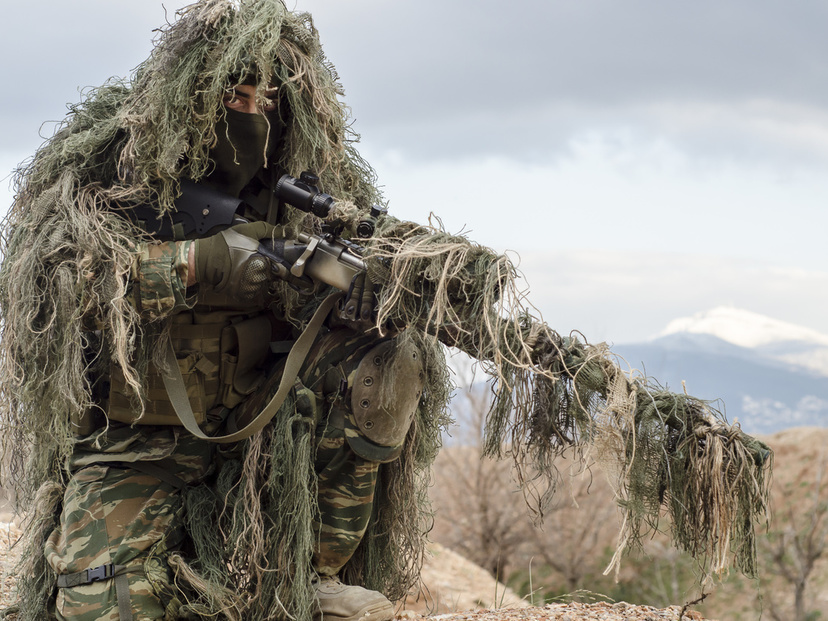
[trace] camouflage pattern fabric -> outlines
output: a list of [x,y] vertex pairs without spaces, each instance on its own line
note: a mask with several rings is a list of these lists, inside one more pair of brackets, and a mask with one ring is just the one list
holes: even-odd
[[344,412],[344,423],[345,437],[352,450],[367,461],[387,462],[397,458],[401,452],[403,443],[392,446],[383,446],[373,442],[361,434],[352,412],[350,395],[353,388],[357,368],[364,357],[381,342],[390,338],[380,338],[376,331],[358,332],[345,328],[332,331],[321,337],[311,350],[300,374],[302,380],[316,395],[320,402],[327,402],[330,407],[336,406]]
[[343,412],[335,409],[328,418],[317,427],[317,453],[315,466],[318,477],[319,520],[313,525],[319,534],[313,560],[314,568],[319,574],[336,576],[353,555],[367,529],[373,508],[374,494],[380,463],[362,458],[351,449],[345,437]]
[[[258,364],[263,361],[268,349],[271,324],[268,317],[260,313],[255,319],[248,319],[250,313],[239,311],[199,311],[200,307],[172,316],[169,333],[192,408],[199,424],[205,423],[213,407],[220,406],[233,407],[258,386],[256,379],[264,380],[264,371],[258,371]],[[127,387],[122,373],[117,365],[113,365],[110,374],[110,388],[107,411],[110,419],[143,425],[182,425],[169,400],[162,375],[155,366],[151,364],[145,380],[146,401],[140,418],[136,417],[136,405]],[[258,327],[258,348],[249,347],[236,336],[241,327],[250,323]]]
[[[129,463],[158,463],[188,484],[203,482],[212,469],[216,448],[189,435],[184,429],[166,426],[131,426],[111,421],[109,426],[77,440],[71,466],[78,469],[67,486],[59,527],[52,533],[45,551],[50,566],[60,575],[72,574],[107,564],[122,565],[129,569],[130,602],[136,619],[173,619],[183,599],[174,586],[175,578],[167,562],[170,553],[186,546],[181,491],[172,485],[130,467]],[[354,425],[349,423],[349,391],[354,372],[363,356],[378,343],[377,334],[338,329],[321,336],[310,354],[294,390],[296,407],[317,423],[315,469],[318,476],[319,517],[314,526],[318,537],[313,559],[314,570],[323,575],[336,575],[352,557],[370,522],[381,457],[387,457],[388,447],[377,447],[377,459],[359,455],[351,447]],[[119,620],[114,580],[109,580],[58,589],[55,607],[58,619]]]
[[[207,419],[207,413],[218,404],[233,408],[257,387],[256,380],[264,380],[264,375],[255,373],[255,368],[265,355],[270,335],[270,323],[261,309],[240,310],[233,307],[222,310],[201,305],[194,307],[196,296],[187,290],[188,254],[192,241],[141,244],[133,268],[133,304],[150,320],[170,315],[170,334],[193,411],[200,425]],[[144,425],[181,425],[168,398],[162,376],[152,363],[145,379],[146,400],[139,419],[134,397],[119,367],[113,363],[110,369],[108,402],[103,405],[111,420]],[[244,340],[238,336],[251,315],[260,317],[249,320],[263,322],[268,331],[264,339],[258,334],[258,341],[264,347],[251,352],[250,339]]]
[[318,421],[316,432],[317,453],[315,467],[318,478],[319,519],[314,525],[317,532],[317,547],[314,553],[314,570],[323,575],[337,575],[351,558],[364,535],[372,514],[375,488],[381,463],[396,458],[401,447],[382,447],[360,436],[351,412],[350,394],[356,369],[364,356],[383,340],[376,332],[357,332],[347,329],[337,329],[322,336],[313,347],[300,373],[305,389],[297,397],[297,407],[312,405],[314,419]]
[[[167,562],[170,553],[178,549],[184,538],[182,492],[176,486],[132,469],[127,462],[139,460],[157,464],[186,483],[195,483],[203,479],[209,470],[212,447],[191,437],[164,429],[119,427],[113,430],[113,439],[97,433],[96,440],[105,442],[97,463],[88,451],[78,461],[92,463],[77,471],[67,484],[59,527],[52,532],[45,549],[46,560],[58,575],[74,574],[109,564],[125,566],[128,572],[130,604],[136,621],[148,619],[173,619],[181,602],[174,587],[174,577]],[[109,620],[118,621],[119,613],[114,579],[57,589],[55,609],[57,619],[77,621]],[[117,456],[121,462],[109,461]]]
[[[182,428],[154,425],[159,414],[173,416],[163,385],[149,382],[144,425],[135,427],[115,421],[135,422],[134,403],[120,391],[113,375],[108,425],[78,439],[69,465],[76,470],[67,487],[59,527],[51,534],[45,552],[49,565],[61,576],[112,564],[127,567],[131,605],[135,619],[174,619],[183,598],[174,586],[176,580],[167,562],[170,554],[186,546],[182,493],[177,487],[136,469],[143,463],[158,463],[188,484],[204,482],[215,459],[215,447],[192,437]],[[294,389],[296,407],[317,423],[315,470],[318,476],[317,543],[313,558],[314,570],[323,575],[336,575],[353,556],[370,523],[380,462],[396,458],[400,447],[381,447],[360,436],[350,411],[350,392],[358,363],[382,340],[376,332],[358,332],[344,328],[329,331],[317,341],[307,359]],[[227,336],[221,327],[242,316],[238,311],[223,312],[198,306],[191,310],[186,295],[186,265],[189,242],[142,245],[133,276],[136,305],[149,317],[173,313],[173,343],[179,357],[197,355],[200,362],[187,371],[204,374],[198,393],[190,396],[195,411],[202,413],[225,400],[218,385],[226,381],[228,361],[236,366],[236,359],[225,353]],[[57,619],[119,620],[115,580],[107,580],[57,589],[55,607]],[[207,426],[217,430],[218,421]]]
[[150,320],[155,320],[194,306],[194,298],[187,298],[188,257],[191,241],[179,242],[147,243],[139,244],[139,251],[137,259],[133,264],[132,281],[135,285],[133,289],[133,304],[143,316]]

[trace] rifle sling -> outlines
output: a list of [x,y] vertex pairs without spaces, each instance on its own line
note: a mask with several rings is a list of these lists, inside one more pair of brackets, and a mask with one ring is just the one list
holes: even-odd
[[288,355],[278,389],[267,405],[242,429],[223,436],[208,436],[199,427],[192,409],[172,344],[169,339],[166,347],[165,362],[166,369],[162,373],[164,385],[176,414],[185,428],[195,436],[201,439],[218,443],[232,443],[248,438],[265,427],[272,419],[283,403],[291,389],[326,317],[344,294],[337,292],[328,296],[318,308]]

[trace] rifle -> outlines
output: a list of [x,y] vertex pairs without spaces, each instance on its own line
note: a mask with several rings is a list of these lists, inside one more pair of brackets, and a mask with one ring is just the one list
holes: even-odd
[[[342,225],[325,223],[321,235],[300,232],[296,240],[262,240],[258,251],[270,260],[274,275],[300,288],[309,288],[317,281],[346,292],[350,292],[357,277],[366,272],[366,267],[362,259],[363,247],[341,237]],[[243,199],[228,196],[206,186],[183,179],[180,186],[182,192],[175,203],[176,210],[160,217],[151,206],[141,205],[126,211],[127,215],[147,232],[160,239],[184,239],[205,237],[246,221],[239,215],[245,204]],[[303,172],[298,179],[286,174],[279,179],[273,191],[275,199],[323,219],[327,218],[336,203],[333,197],[320,191],[318,187],[318,177],[311,172]],[[388,210],[374,205],[369,214],[356,225],[357,238],[367,239],[373,236],[377,220],[386,214]]]
[[[359,246],[338,236],[344,225],[325,223],[322,235],[300,233],[297,240],[277,239],[259,240],[258,252],[269,260],[274,275],[299,288],[313,286],[315,280],[346,292],[368,310],[361,316],[353,316],[358,304],[349,302],[340,312],[341,318],[363,320],[370,319],[372,306],[364,303],[373,300],[373,292]],[[293,382],[314,342],[316,335],[329,313],[342,298],[342,293],[328,295],[317,309],[286,357],[282,373],[271,378],[279,382],[274,394],[260,390],[260,396],[269,398],[269,402],[260,409],[255,399],[247,404],[259,413],[244,421],[243,428],[237,428],[238,418],[228,423],[228,428],[236,428],[225,435],[211,436],[202,431],[194,415],[171,341],[166,348],[165,361],[168,370],[161,373],[171,403],[182,425],[196,437],[210,442],[231,443],[247,438],[264,428],[276,413],[293,386]],[[247,221],[239,215],[245,206],[244,200],[223,195],[210,188],[182,180],[182,194],[176,202],[176,210],[161,217],[145,205],[125,212],[131,219],[156,236],[177,239],[207,236]],[[299,180],[284,174],[274,189],[274,195],[278,200],[323,218],[329,214],[335,203],[332,197],[319,191],[316,185],[318,178],[310,173],[303,173]],[[373,235],[377,219],[386,212],[376,205],[357,227],[358,235],[368,238]]]
[[[297,241],[283,240],[262,240],[258,252],[270,260],[275,275],[284,280],[295,283],[308,277],[314,281],[321,282],[345,292],[352,291],[354,280],[367,271],[362,256],[365,250],[357,244],[341,237],[341,225],[324,224],[322,235],[299,233]],[[279,179],[273,191],[279,201],[324,219],[328,217],[335,204],[333,197],[320,191],[317,186],[318,178],[310,172],[304,172],[298,180],[286,174]],[[369,214],[356,225],[357,238],[367,239],[373,236],[378,218],[386,214],[388,210],[374,205]]]

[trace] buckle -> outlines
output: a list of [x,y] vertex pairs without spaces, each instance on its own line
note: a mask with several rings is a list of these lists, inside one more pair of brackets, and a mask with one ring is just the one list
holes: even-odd
[[87,583],[91,583],[110,579],[114,577],[114,565],[110,563],[87,570]]

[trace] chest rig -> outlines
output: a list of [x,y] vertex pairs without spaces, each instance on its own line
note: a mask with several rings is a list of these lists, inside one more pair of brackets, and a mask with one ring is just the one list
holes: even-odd
[[[172,355],[167,356],[167,368],[175,360],[174,368],[160,369],[151,364],[146,377],[146,395],[142,414],[126,384],[123,373],[117,364],[110,364],[109,393],[103,405],[109,419],[132,424],[159,425],[183,425],[166,385],[170,376],[180,379],[196,423],[202,426],[212,412],[226,411],[235,407],[261,386],[273,361],[271,346],[274,339],[290,339],[292,332],[289,325],[278,320],[270,310],[246,307],[224,297],[201,292],[196,307],[170,317],[167,332]],[[151,205],[141,205],[125,212],[128,217],[160,241],[177,241],[205,237],[249,219],[278,219],[278,204],[270,199],[271,193],[258,178],[240,199],[222,194],[208,187],[183,179],[181,183],[182,194],[176,201],[174,210],[161,217]]]
[[[196,437],[220,443],[240,441],[263,428],[272,418],[297,380],[312,349],[319,350],[317,335],[329,313],[344,296],[336,292],[325,299],[293,346],[268,385],[262,386],[269,369],[274,368],[268,335],[274,318],[262,310],[252,315],[247,310],[228,307],[228,300],[215,300],[215,305],[199,297],[202,307],[172,318],[164,370],[152,369],[148,383],[149,403],[143,416],[137,418],[122,389],[126,387],[114,380],[109,403],[110,417],[132,423],[182,425]],[[375,462],[396,459],[418,407],[423,385],[422,364],[414,351],[402,351],[390,340],[379,343],[376,336],[362,335],[369,340],[356,351],[349,351],[336,366],[343,386],[334,402],[350,401],[343,411],[346,436],[354,451]],[[211,190],[187,184],[177,210],[166,219],[152,221],[142,212],[133,212],[134,218],[157,237],[201,237],[235,224],[243,211],[252,209],[241,200],[218,196]],[[300,264],[312,278],[346,291],[358,273],[365,271],[359,255],[351,256],[348,242],[318,238],[309,242],[305,254],[291,262],[290,273]],[[305,182],[282,176],[275,193],[292,204],[305,201],[301,209],[315,213],[330,208],[333,199]],[[247,414],[242,428],[222,436],[207,436],[200,427],[217,408],[227,413],[258,391],[251,404],[270,398],[261,409],[245,407]],[[256,215],[275,219],[274,193],[266,191],[268,206]],[[373,223],[366,221],[370,229],[365,236],[373,234]],[[332,395],[326,392],[321,398],[329,401]],[[373,209],[371,219],[379,216]]]
[[[217,309],[202,306],[173,316],[169,329],[169,337],[179,373],[196,420],[199,425],[206,423],[208,413],[223,408],[232,409],[260,387],[266,376],[271,348],[272,319],[267,312],[252,314],[243,310]],[[120,366],[112,364],[110,370],[110,390],[106,409],[110,419],[131,424],[162,425],[182,425],[168,394],[163,373],[152,364],[147,374],[144,413],[139,417],[134,401],[130,396]]]

